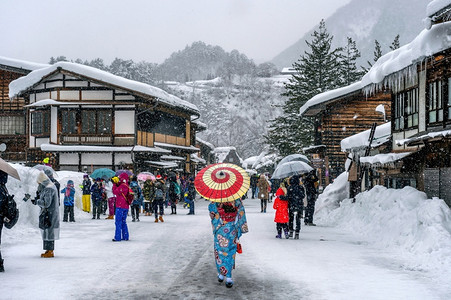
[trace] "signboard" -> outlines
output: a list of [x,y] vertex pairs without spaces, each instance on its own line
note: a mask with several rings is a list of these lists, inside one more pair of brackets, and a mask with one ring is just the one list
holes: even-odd
[[312,160],[311,158],[311,163],[313,167],[317,169],[320,168],[324,167],[324,159],[318,158],[313,158]]

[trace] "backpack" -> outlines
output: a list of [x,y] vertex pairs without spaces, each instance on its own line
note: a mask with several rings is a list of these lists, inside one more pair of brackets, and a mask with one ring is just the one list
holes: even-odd
[[17,209],[17,205],[15,201],[13,196],[6,194],[5,197],[4,206],[2,209],[2,215],[4,224],[6,228],[10,229],[17,223],[19,216],[19,210]]
[[164,194],[162,190],[162,189],[157,188],[155,192],[155,199],[158,200],[163,200],[164,196]]

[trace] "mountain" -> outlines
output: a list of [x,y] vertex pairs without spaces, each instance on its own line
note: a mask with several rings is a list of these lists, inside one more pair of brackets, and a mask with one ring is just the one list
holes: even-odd
[[[337,10],[334,14],[325,20],[328,32],[334,36],[333,47],[340,47],[346,45],[346,38],[350,37],[354,39],[362,55],[357,64],[367,67],[367,61],[373,62],[374,41],[378,40],[382,47],[383,54],[390,52],[389,47],[397,35],[400,34],[400,42],[401,46],[411,41],[424,27],[422,21],[426,14],[426,6],[431,0],[353,0],[351,2]],[[272,62],[280,68],[290,66],[308,49],[305,40],[310,41],[312,32],[319,26],[315,26],[298,41],[275,57]]]

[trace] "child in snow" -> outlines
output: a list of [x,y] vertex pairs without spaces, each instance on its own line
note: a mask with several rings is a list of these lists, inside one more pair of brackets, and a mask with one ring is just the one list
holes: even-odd
[[282,239],[282,228],[286,239],[290,238],[289,237],[288,222],[289,222],[288,203],[285,197],[287,193],[286,182],[281,182],[279,188],[276,192],[276,197],[274,201],[273,208],[276,209],[274,222],[276,222],[276,226],[277,232],[276,238]]
[[74,183],[72,180],[68,180],[66,187],[60,192],[64,194],[64,211],[63,222],[68,222],[68,214],[70,222],[75,222],[74,215],[74,198],[75,192]]

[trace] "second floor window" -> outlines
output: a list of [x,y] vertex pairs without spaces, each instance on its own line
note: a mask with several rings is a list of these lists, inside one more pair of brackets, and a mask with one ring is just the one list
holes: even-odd
[[434,123],[441,122],[443,121],[443,85],[442,81],[435,81],[428,84],[428,98],[427,102],[428,110],[427,108],[428,114],[428,124]]
[[84,110],[81,114],[81,130],[83,134],[112,134],[112,111],[108,110]]
[[49,111],[36,111],[31,114],[32,130],[32,135],[49,135],[50,129],[50,116]]
[[402,92],[395,95],[394,122],[395,130],[400,130],[404,129],[418,126],[419,118],[419,88],[415,88],[408,91]]
[[77,122],[76,117],[77,114],[75,110],[62,110],[61,115],[62,133],[67,134],[77,134],[78,132]]

